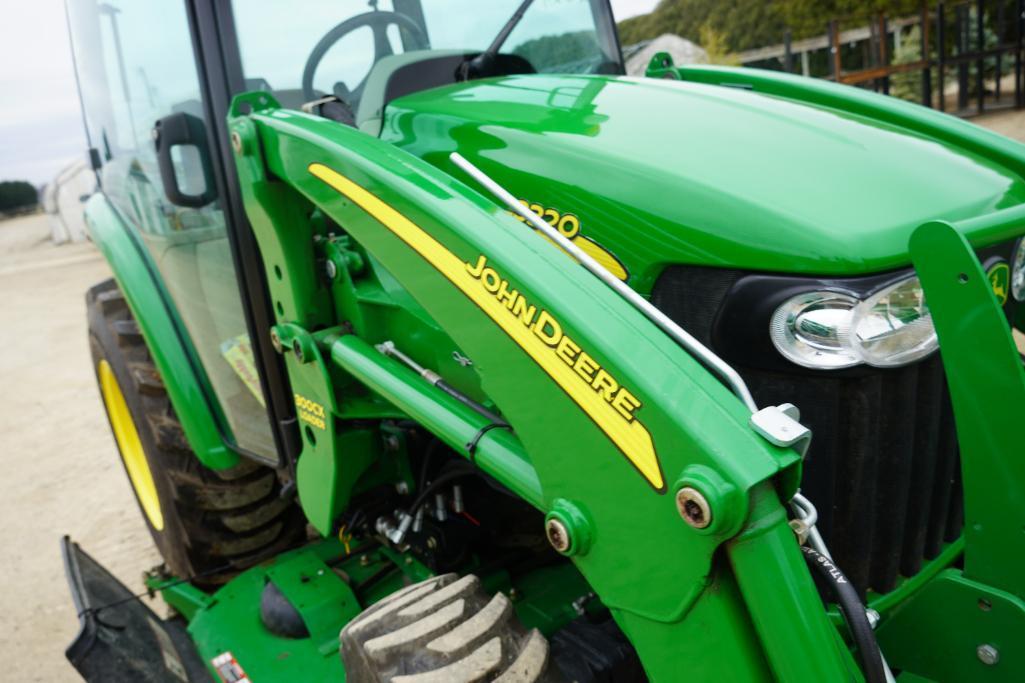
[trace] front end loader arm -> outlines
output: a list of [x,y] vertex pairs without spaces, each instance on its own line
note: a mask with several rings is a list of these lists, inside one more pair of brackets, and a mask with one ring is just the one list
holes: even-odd
[[[634,644],[652,681],[720,674],[727,661],[731,680],[848,680],[855,668],[824,612],[787,521],[775,484],[801,465],[797,453],[769,445],[748,426],[749,412],[726,388],[639,312],[559,250],[464,183],[401,150],[335,122],[281,109],[266,92],[238,96],[231,107],[230,128],[247,213],[260,246],[277,318],[273,341],[285,354],[304,434],[297,478],[299,497],[312,523],[325,535],[341,512],[356,474],[365,470],[374,448],[360,429],[368,417],[411,416],[563,526],[570,539],[565,549]],[[345,304],[346,288],[364,272],[337,258],[344,277],[323,278],[327,230],[340,231],[411,295],[471,361],[483,391],[513,428],[481,431],[488,422],[373,348],[394,333],[377,315]],[[676,493],[685,486],[699,491],[708,503],[708,522],[702,529],[686,524],[676,506]],[[310,218],[319,212],[331,220],[329,229]]]

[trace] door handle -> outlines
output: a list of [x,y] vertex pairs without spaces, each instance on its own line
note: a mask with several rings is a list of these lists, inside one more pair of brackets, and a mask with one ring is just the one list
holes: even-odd
[[[164,193],[171,203],[181,207],[199,208],[212,202],[218,196],[215,187],[205,126],[201,118],[183,112],[178,112],[157,120],[152,131]],[[177,167],[171,151],[176,147],[182,147],[181,156]],[[191,156],[186,150],[190,147],[195,150]],[[194,188],[202,179],[202,189]]]

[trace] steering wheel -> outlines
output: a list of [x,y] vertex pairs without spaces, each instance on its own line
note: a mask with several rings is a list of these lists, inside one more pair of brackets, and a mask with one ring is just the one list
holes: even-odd
[[[393,24],[405,30],[411,43],[410,50],[428,49],[429,45],[425,34],[421,27],[407,16],[396,12],[375,10],[347,19],[328,31],[313,48],[305,64],[302,79],[302,88],[304,97],[308,102],[318,98],[313,86],[313,79],[317,68],[329,49],[350,33],[365,26],[369,26],[373,32],[374,48],[374,64],[393,53],[386,29]],[[366,81],[365,76],[357,87],[350,91],[351,99],[357,99]]]

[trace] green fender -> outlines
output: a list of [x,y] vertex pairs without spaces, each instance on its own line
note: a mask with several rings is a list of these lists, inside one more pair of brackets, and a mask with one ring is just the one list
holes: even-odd
[[207,390],[206,379],[191,350],[176,317],[159,275],[139,241],[107,198],[97,193],[85,205],[85,218],[91,239],[104,256],[136,319],[191,447],[200,461],[211,469],[225,469],[238,464],[239,455],[227,447],[215,417],[217,405]]

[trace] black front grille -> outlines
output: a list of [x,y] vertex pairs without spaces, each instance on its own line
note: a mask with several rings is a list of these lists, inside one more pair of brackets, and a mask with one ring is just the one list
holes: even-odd
[[[815,434],[804,468],[802,490],[819,509],[819,527],[836,561],[863,595],[867,588],[880,593],[893,589],[899,576],[911,576],[959,535],[964,522],[956,432],[945,376],[939,354],[911,366],[887,370],[868,368],[837,372],[810,371],[781,362],[753,367],[744,362],[758,353],[749,347],[750,355],[727,358],[740,370],[760,406],[792,402],[802,410],[802,420]],[[652,302],[705,344],[712,345],[713,331],[722,302],[743,272],[674,265],[663,272],[652,293]],[[759,333],[767,339],[768,322],[749,321],[767,332]]]
[[802,410],[802,420],[815,434],[804,468],[803,491],[817,506],[820,518],[819,527],[838,564],[862,593],[868,588],[881,593],[894,589],[899,576],[911,576],[919,571],[924,561],[937,556],[945,543],[956,539],[964,525],[956,431],[942,364],[937,354],[922,362],[895,370],[880,370],[849,377],[793,375],[754,370],[741,370],[760,406],[791,402]]

